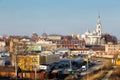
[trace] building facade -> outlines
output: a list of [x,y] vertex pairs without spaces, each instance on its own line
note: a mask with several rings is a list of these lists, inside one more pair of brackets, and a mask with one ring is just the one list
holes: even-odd
[[119,54],[120,50],[120,44],[115,44],[109,43],[105,45],[105,52],[108,56],[109,55]]
[[87,46],[88,45],[101,45],[101,41],[102,29],[100,18],[100,15],[98,18],[96,29],[91,32],[89,30],[83,34],[82,33],[81,38],[83,38],[85,41]]
[[73,49],[77,49],[84,48],[85,47],[85,43],[84,40],[80,40],[74,39],[69,40],[65,39],[66,40],[62,40],[56,41],[57,47],[58,48],[63,47],[64,48]]

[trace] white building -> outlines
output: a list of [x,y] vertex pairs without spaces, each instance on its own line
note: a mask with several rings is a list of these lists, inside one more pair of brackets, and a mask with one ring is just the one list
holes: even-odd
[[56,43],[52,43],[52,41],[39,40],[36,42],[36,45],[38,45],[42,47],[42,51],[52,51],[56,49],[57,47]]
[[102,31],[101,26],[102,28],[101,24],[100,17],[99,15],[96,27],[96,29],[91,32],[89,30],[85,32],[85,33],[81,35],[81,39],[82,37],[85,41],[87,46],[88,45],[101,45],[101,37]]
[[5,47],[6,45],[5,41],[2,39],[0,39],[0,47]]

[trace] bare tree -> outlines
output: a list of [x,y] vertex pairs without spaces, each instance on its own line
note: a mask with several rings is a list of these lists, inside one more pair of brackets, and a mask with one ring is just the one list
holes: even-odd
[[117,40],[116,36],[111,35],[107,33],[106,34],[102,34],[102,38],[101,36],[102,40],[104,37],[105,43],[112,42],[113,44],[117,44]]

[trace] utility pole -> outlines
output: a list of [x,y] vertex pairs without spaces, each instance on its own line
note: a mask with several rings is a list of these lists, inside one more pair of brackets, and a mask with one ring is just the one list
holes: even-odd
[[17,54],[15,54],[15,67],[16,79],[17,80],[17,75],[18,77],[17,70]]
[[37,76],[36,66],[35,68],[35,80],[36,80]]
[[90,53],[88,53],[87,58],[87,65],[86,69],[88,70],[86,70],[87,76],[87,80],[89,80],[89,76],[88,71],[89,61]]
[[17,75],[18,77],[17,70],[17,48],[16,50],[17,46],[15,44],[15,54],[14,52],[15,58],[15,68],[16,80],[17,80]]

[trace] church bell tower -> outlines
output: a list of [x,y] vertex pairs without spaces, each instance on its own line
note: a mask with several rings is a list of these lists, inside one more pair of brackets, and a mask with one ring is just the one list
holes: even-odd
[[96,31],[98,35],[101,35],[102,33],[101,26],[102,28],[101,24],[100,15],[98,18]]

